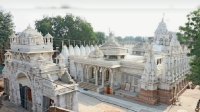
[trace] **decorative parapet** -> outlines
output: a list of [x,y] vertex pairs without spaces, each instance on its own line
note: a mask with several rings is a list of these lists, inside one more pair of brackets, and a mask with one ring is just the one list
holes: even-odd
[[101,49],[105,55],[126,55],[127,54],[127,50],[125,49],[109,49],[103,50],[105,49]]
[[78,90],[77,85],[78,87],[78,84],[74,84],[70,85],[62,84],[64,85],[57,85],[56,89],[55,90],[55,95],[59,95],[67,93],[73,92]]
[[127,59],[121,60],[120,64],[123,65],[131,65],[134,66],[132,65],[140,66],[144,66],[145,62],[144,64],[144,57],[136,57],[138,58],[131,59]]
[[74,57],[74,62],[79,63],[87,64],[101,66],[107,67],[114,68],[120,67],[120,62],[118,61],[108,61],[101,59],[89,59],[82,57]]

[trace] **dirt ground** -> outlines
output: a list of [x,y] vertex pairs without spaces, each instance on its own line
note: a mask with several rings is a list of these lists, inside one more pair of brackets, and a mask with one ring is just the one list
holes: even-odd
[[[181,100],[181,102],[182,102],[180,106],[179,105],[178,106],[179,102],[175,103],[178,105],[172,105],[168,107],[165,111],[168,112],[179,112],[179,111],[181,112],[181,110],[184,112],[195,112],[195,108],[199,99],[200,99],[200,93],[199,86],[196,86],[195,89],[188,89],[180,96]],[[183,111],[184,110],[186,111]]]

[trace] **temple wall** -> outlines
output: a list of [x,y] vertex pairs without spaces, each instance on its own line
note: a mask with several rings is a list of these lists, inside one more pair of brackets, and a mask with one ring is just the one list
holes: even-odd
[[76,75],[76,68],[74,64],[74,60],[70,60],[70,75],[73,77],[77,76]]
[[125,67],[120,67],[119,70],[120,72],[133,73],[131,74],[135,73],[134,74],[142,75],[143,73],[143,71],[144,69],[131,68]]
[[77,66],[77,80],[80,81],[81,81],[81,79],[83,75],[83,69],[79,63]]

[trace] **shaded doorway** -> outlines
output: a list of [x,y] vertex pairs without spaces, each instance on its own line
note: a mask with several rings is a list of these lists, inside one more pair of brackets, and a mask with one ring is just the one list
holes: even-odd
[[107,70],[106,73],[106,81],[109,81],[109,70]]
[[24,87],[21,83],[20,85],[19,83],[20,91],[21,105],[23,108],[31,112],[32,110],[32,100],[31,89],[29,87],[25,86]]
[[91,78],[94,78],[94,68],[93,69],[92,67]]
[[51,106],[52,106],[54,101],[51,99],[45,96],[43,96],[43,108],[42,106],[43,112],[49,112],[50,105]]
[[9,79],[5,78],[4,79],[4,93],[6,93],[6,95],[10,96],[9,95]]
[[21,105],[22,107],[30,112],[32,112],[32,95],[30,87],[30,85],[29,81],[25,75],[21,73],[22,74],[19,74],[17,79],[19,83],[20,97],[21,101]]

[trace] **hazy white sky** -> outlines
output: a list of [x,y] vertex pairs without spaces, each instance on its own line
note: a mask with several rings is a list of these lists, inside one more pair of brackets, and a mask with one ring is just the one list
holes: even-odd
[[[34,27],[34,21],[40,19],[45,15],[52,16],[60,15],[64,16],[67,13],[72,13],[79,16],[83,17],[89,22],[90,22],[94,29],[94,31],[100,31],[104,32],[108,35],[108,30],[109,28],[114,32],[116,36],[138,36],[136,35],[145,36],[153,36],[154,32],[162,18],[164,12],[165,14],[164,19],[167,24],[168,29],[172,31],[178,31],[178,27],[184,24],[187,20],[186,15],[190,12],[196,9],[200,4],[200,0],[0,0],[0,8],[6,11],[11,11],[15,25],[15,30],[18,32],[23,31],[27,27],[29,23]],[[69,6],[71,9],[60,9],[61,6]],[[55,9],[50,8],[54,7]]]

